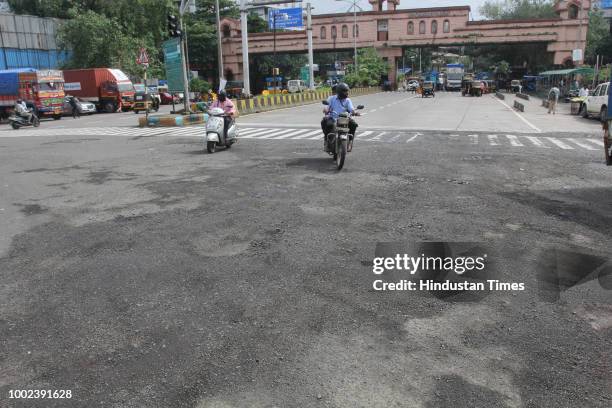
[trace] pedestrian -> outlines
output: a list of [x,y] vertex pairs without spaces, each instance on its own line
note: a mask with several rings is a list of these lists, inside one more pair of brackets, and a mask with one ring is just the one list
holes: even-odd
[[588,97],[589,95],[589,91],[585,84],[583,85],[579,92],[579,97]]
[[548,96],[548,114],[552,113],[556,115],[556,109],[560,93],[560,91],[558,87],[554,86],[550,89]]
[[71,106],[72,114],[73,119],[80,118],[80,113],[78,109],[78,106],[76,97],[72,96],[71,96],[69,100],[70,106]]

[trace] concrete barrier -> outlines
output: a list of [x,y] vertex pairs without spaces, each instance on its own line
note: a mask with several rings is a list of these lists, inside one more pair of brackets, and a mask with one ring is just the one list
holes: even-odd
[[521,103],[517,101],[514,101],[514,108],[522,112],[524,112],[524,105]]
[[505,95],[499,92],[496,92],[496,97],[501,100],[505,100]]
[[208,119],[208,115],[203,113],[196,113],[188,115],[149,115],[149,117],[139,117],[138,123],[139,127],[170,127],[185,126],[205,123]]
[[[243,99],[234,101],[240,115],[246,115],[266,111],[309,104],[316,103],[328,98],[333,93],[330,91],[308,91],[301,93],[263,96],[249,99]],[[365,95],[380,92],[380,87],[364,87],[351,89],[350,93],[351,97]]]
[[515,95],[519,98],[526,100],[530,100],[530,99],[529,95],[522,93],[518,93]]

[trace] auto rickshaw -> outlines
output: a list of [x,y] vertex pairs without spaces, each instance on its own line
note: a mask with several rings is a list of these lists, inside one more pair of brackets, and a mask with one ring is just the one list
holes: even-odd
[[142,111],[150,112],[153,111],[157,112],[159,109],[159,99],[154,95],[150,93],[140,92],[136,92],[134,98],[134,103],[133,110],[135,114],[137,114]]
[[481,81],[475,80],[471,79],[464,79],[462,82],[462,97],[467,95],[472,96],[478,96],[478,97],[482,96],[483,91],[483,87]]
[[430,96],[435,97],[435,92],[434,83],[430,81],[424,81],[421,86],[421,97],[425,97]]

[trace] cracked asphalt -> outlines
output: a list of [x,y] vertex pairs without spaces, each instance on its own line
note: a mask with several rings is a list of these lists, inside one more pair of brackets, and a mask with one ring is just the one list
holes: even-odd
[[[69,135],[0,138],[0,407],[181,407],[203,408],[256,407],[610,407],[612,403],[612,275],[606,267],[612,242],[612,169],[604,165],[601,150],[540,149],[473,142],[468,133],[487,129],[456,129],[457,136],[449,136],[446,124],[437,130],[434,117],[423,119],[423,135],[409,143],[358,142],[340,173],[314,140],[244,139],[233,148],[208,155],[199,137],[130,137],[81,135],[73,121]],[[476,299],[423,292],[374,292],[372,262],[381,242],[409,246],[425,242],[478,242],[488,247],[499,280],[525,283],[525,291],[486,293]],[[466,109],[487,116],[503,105],[452,97],[436,99],[448,123],[461,120]],[[292,126],[316,117],[321,107],[312,105],[295,110],[304,115],[293,123],[284,121],[291,111],[245,116],[239,120],[246,126],[270,123]],[[360,103],[403,100],[379,112],[391,118],[422,102],[400,94],[362,96]],[[73,399],[8,399],[10,389],[71,389]],[[588,122],[584,132],[565,135],[546,130],[546,117],[538,119],[539,137],[598,138],[595,122]],[[500,121],[511,134],[533,131],[507,109]],[[363,117],[363,129],[384,127],[375,112]],[[552,264],[558,276],[555,293],[542,271]],[[391,281],[403,278],[400,272],[384,273],[382,278]],[[572,264],[581,272],[578,278],[571,277]],[[453,111],[454,103],[471,104]]]

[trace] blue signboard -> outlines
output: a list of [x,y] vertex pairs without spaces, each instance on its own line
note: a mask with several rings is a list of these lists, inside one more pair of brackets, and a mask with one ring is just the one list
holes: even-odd
[[269,29],[282,29],[303,28],[302,8],[287,8],[283,9],[270,9],[268,15]]
[[183,70],[181,48],[179,38],[172,38],[165,41],[162,45],[165,61],[166,75],[168,90],[171,92],[183,91]]
[[601,0],[600,5],[601,8],[604,9],[608,9],[612,8],[612,0]]

